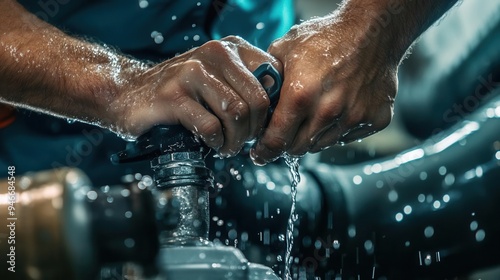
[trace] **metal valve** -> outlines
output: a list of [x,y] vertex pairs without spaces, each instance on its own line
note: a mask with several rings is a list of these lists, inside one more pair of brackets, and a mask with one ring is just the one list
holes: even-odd
[[[160,231],[160,244],[193,243],[204,243],[208,237],[209,214],[208,207],[209,190],[214,186],[214,178],[211,170],[206,167],[204,160],[210,149],[189,131],[180,125],[158,125],[139,137],[125,150],[110,157],[113,163],[121,163],[150,160],[154,175],[155,186],[154,193],[157,198],[158,220]],[[270,63],[263,63],[252,73],[262,84],[264,77],[268,76],[272,78],[274,82],[270,87],[265,87],[271,102],[268,114],[270,117],[278,100],[282,82],[279,72]],[[168,205],[174,205],[179,215],[178,226],[174,229],[168,229],[162,230],[162,213],[167,206],[167,202],[172,202]]]

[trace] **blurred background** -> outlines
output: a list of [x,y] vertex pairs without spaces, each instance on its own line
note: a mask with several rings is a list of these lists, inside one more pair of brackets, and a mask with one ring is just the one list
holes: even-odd
[[[399,89],[395,104],[394,119],[386,129],[361,141],[331,148],[320,153],[306,155],[300,162],[302,180],[298,187],[297,213],[299,217],[292,234],[296,239],[292,254],[294,279],[465,279],[500,279],[500,222],[500,170],[500,102],[498,98],[500,91],[500,1],[480,1],[466,0],[454,7],[419,39],[399,69]],[[27,242],[19,247],[17,264],[22,272],[15,279],[71,279],[75,271],[83,275],[80,279],[91,279],[97,267],[99,279],[144,279],[138,276],[155,264],[158,246],[155,242],[159,225],[168,228],[176,225],[176,209],[172,209],[168,194],[157,200],[149,164],[124,165],[127,173],[117,185],[106,185],[118,167],[96,168],[114,152],[123,149],[114,142],[99,141],[113,137],[109,133],[67,124],[65,120],[59,120],[80,134],[73,141],[77,144],[101,139],[91,147],[88,155],[72,166],[92,169],[92,176],[73,169],[56,170],[60,163],[47,173],[18,174],[20,198],[18,202],[20,219],[17,238]],[[283,278],[286,233],[291,205],[291,184],[289,170],[282,160],[264,167],[257,167],[250,163],[246,154],[238,157],[224,160],[208,156],[206,161],[215,173],[215,192],[210,193],[210,240],[217,244],[241,250],[249,261],[266,265]],[[297,0],[298,18],[302,20],[324,15],[335,9],[341,1],[325,0]],[[40,140],[56,143],[60,127],[52,125],[49,133],[26,140],[24,135],[16,135],[14,145],[1,151],[14,150],[16,143],[29,142],[29,149],[18,151],[28,158],[36,152],[45,156],[44,161],[51,163],[53,155],[44,153],[34,143]],[[0,262],[5,263],[6,238],[10,232],[0,231]],[[0,220],[6,220],[7,195],[0,193]],[[165,262],[186,256],[166,252]],[[195,261],[209,263],[204,252]],[[8,182],[0,180],[1,191],[7,188]],[[136,264],[144,265],[143,270],[137,269]],[[60,151],[64,157],[68,151]]]

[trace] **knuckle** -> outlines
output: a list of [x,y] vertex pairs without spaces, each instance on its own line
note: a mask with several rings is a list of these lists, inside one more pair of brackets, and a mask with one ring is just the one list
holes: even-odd
[[333,106],[326,109],[317,110],[319,111],[316,114],[316,118],[320,126],[321,125],[328,125],[338,121],[341,115],[342,114],[340,108],[339,110],[337,106]]
[[228,103],[227,108],[227,112],[230,116],[234,118],[238,117],[244,117],[249,115],[249,109],[247,105],[239,99],[235,98],[232,98]]
[[265,92],[259,89],[257,89],[257,94],[254,95],[258,97],[252,102],[253,109],[254,108],[256,111],[261,112],[267,111],[270,105],[270,101]]
[[230,35],[225,37],[220,41],[226,41],[238,44],[246,44],[246,42],[242,37],[235,35]]
[[281,40],[277,39],[278,40],[274,40],[270,45],[268,49],[269,52],[272,53],[276,53],[280,48],[281,44]]
[[[214,56],[218,59],[225,58],[229,58],[228,54],[231,48],[227,45],[232,43],[228,41],[213,40],[204,44],[201,48],[205,51]],[[204,52],[206,56],[206,54],[204,51],[203,54]]]
[[182,107],[187,102],[191,99],[190,96],[186,95],[183,90],[175,90],[171,97],[173,105],[174,104],[176,104],[176,106]]
[[205,137],[209,137],[208,139],[212,138],[215,135],[221,130],[220,126],[220,122],[214,117],[205,117],[207,118],[203,118],[200,122],[199,128],[200,134],[205,135]]
[[305,88],[305,87],[299,89],[292,83],[293,94],[292,97],[293,105],[296,107],[301,107],[306,106],[311,103],[312,99],[311,101],[310,95],[311,97],[311,92],[310,90]]
[[289,92],[293,101],[293,106],[303,107],[308,106],[315,102],[316,102],[315,98],[311,98],[318,95],[322,93],[322,90],[318,84],[314,82],[315,78],[309,76],[302,79],[298,79],[291,82],[288,87]]
[[185,75],[188,76],[192,74],[199,76],[201,74],[205,72],[205,67],[202,61],[201,61],[197,59],[191,59],[185,62]]

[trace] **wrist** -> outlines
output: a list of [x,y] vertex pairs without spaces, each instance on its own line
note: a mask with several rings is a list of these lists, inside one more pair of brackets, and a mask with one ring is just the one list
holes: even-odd
[[400,20],[404,12],[404,7],[399,0],[386,0],[380,1],[368,0],[362,1],[346,1],[344,5],[339,9],[338,16],[349,27],[348,29],[359,49],[371,49],[374,55],[380,56],[380,59],[386,61],[392,65],[398,65],[408,49],[416,37],[405,28]]
[[425,1],[391,0],[345,0],[343,5],[339,10],[340,17],[348,20],[357,27],[357,32],[360,39],[361,46],[379,46],[385,48],[384,54],[392,61],[399,64],[404,57],[407,51],[416,39],[448,10],[457,3],[457,0]]

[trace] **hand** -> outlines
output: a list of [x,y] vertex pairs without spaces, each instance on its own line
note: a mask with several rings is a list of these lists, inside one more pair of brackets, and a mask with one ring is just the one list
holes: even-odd
[[109,105],[116,118],[117,127],[111,128],[118,133],[126,136],[137,137],[155,124],[180,124],[195,133],[210,147],[217,150],[221,156],[231,156],[238,153],[246,141],[253,139],[260,133],[265,123],[269,100],[262,86],[252,73],[262,62],[271,62],[278,69],[282,69],[277,60],[238,37],[228,37],[218,41],[212,41],[150,68],[141,70],[139,75],[132,76],[129,82],[124,84],[124,91]]
[[371,38],[367,41],[364,36],[365,28],[342,18],[339,14],[307,21],[294,27],[283,37],[273,42],[268,52],[282,62],[284,67],[284,81],[280,99],[275,111],[265,132],[252,149],[250,154],[255,163],[262,165],[274,160],[285,152],[293,156],[301,156],[308,152],[318,152],[337,143],[353,141],[367,136],[386,127],[391,120],[394,99],[397,89],[397,68],[399,60],[387,58],[391,48],[383,43],[383,38]]

